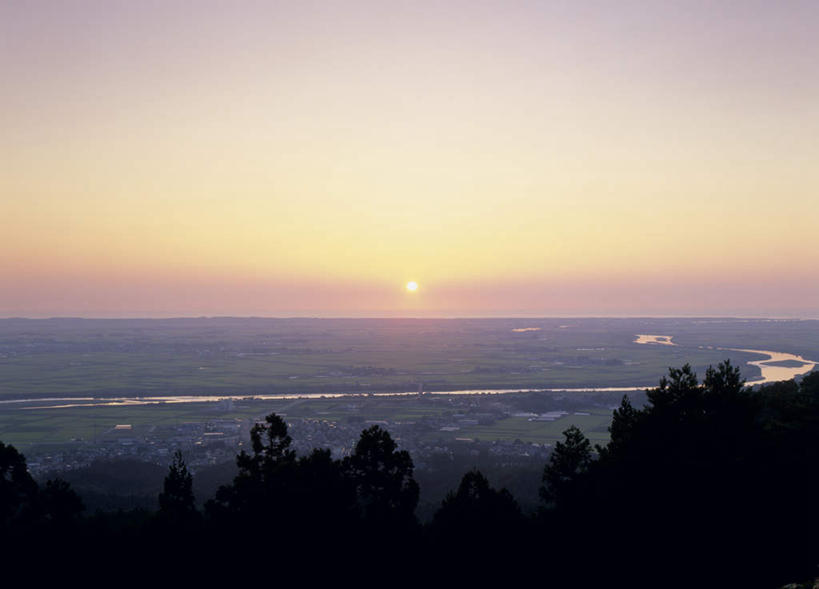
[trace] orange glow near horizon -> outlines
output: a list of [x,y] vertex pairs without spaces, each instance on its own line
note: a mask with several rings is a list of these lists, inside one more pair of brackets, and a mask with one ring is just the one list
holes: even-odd
[[[819,83],[811,53],[817,5],[798,2],[785,11],[780,7],[715,9],[635,4],[581,9],[561,4],[523,2],[513,7],[423,3],[389,8],[375,1],[313,7],[260,5],[233,11],[206,0],[194,14],[178,3],[124,7],[13,4],[0,7],[1,66],[7,82],[0,100],[0,316],[232,315],[427,315],[706,314],[819,316],[819,248],[814,244],[819,207]],[[410,276],[423,280],[423,297],[395,288]],[[714,37],[701,33],[702,21],[714,26]]]

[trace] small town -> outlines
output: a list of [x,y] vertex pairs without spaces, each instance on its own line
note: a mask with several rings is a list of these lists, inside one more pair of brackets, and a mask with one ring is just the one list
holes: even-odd
[[[232,461],[239,452],[248,448],[250,429],[265,416],[248,419],[213,419],[178,423],[174,425],[148,425],[116,424],[98,433],[91,439],[74,439],[62,444],[33,446],[26,451],[29,470],[35,475],[84,468],[96,460],[135,459],[163,466],[167,465],[176,449],[182,451],[193,473],[199,467]],[[425,416],[418,420],[363,419],[353,414],[346,420],[332,420],[319,417],[292,417],[282,413],[287,422],[294,449],[302,456],[317,448],[329,448],[334,458],[344,457],[351,453],[363,429],[376,425],[389,431],[401,449],[409,451],[419,468],[423,468],[425,459],[431,456],[451,456],[457,452],[514,459],[520,457],[547,459],[552,443],[502,439],[484,439],[457,435],[464,427],[489,426],[510,415],[503,413],[478,413],[465,408],[465,412],[453,412],[440,416]],[[542,414],[516,412],[513,417],[535,420],[554,421],[570,415],[567,411],[552,411]]]

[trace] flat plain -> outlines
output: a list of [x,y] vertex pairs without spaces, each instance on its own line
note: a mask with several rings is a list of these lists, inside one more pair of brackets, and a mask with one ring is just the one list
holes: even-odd
[[[357,416],[376,421],[412,420],[444,414],[447,405],[415,396],[386,398],[322,399],[325,394],[509,389],[513,390],[608,387],[653,387],[669,368],[690,363],[701,377],[708,367],[728,358],[741,367],[746,380],[759,378],[759,366],[748,364],[763,357],[729,348],[770,350],[798,354],[813,361],[819,358],[819,321],[732,319],[264,319],[205,318],[160,320],[0,319],[0,440],[25,446],[91,439],[121,422],[148,429],[192,421],[254,418],[271,411],[338,422]],[[570,412],[552,422],[511,415],[490,425],[467,425],[455,431],[430,434],[447,439],[512,439],[551,443],[571,422],[580,426],[594,442],[606,440],[611,404],[573,390]],[[217,403],[155,403],[147,405],[94,406],[100,398],[169,397],[181,395],[235,395],[248,397],[222,410]],[[675,345],[634,343],[640,333],[669,335]],[[307,399],[251,400],[249,396],[268,394],[304,395]],[[516,406],[528,411],[536,397],[523,395]],[[75,402],[47,400],[68,397],[85,398]],[[609,394],[613,403],[621,394]]]
[[[727,358],[741,366],[748,381],[759,376],[759,368],[745,364],[761,357],[727,348],[763,349],[800,354],[811,360],[819,360],[819,321],[716,319],[262,319],[205,318],[156,320],[0,319],[0,399],[64,396],[122,396],[139,395],[305,393],[416,391],[421,383],[427,392],[469,389],[653,386],[669,367],[690,363],[698,372]],[[637,334],[669,334],[676,345],[634,344]]]

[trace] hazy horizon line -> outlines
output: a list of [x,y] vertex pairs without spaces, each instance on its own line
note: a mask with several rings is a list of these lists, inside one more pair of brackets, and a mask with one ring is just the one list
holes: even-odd
[[28,320],[32,321],[61,320],[169,320],[196,319],[329,319],[390,320],[410,320],[445,319],[449,320],[466,319],[708,319],[731,320],[785,321],[819,321],[819,316],[785,315],[747,315],[653,314],[642,315],[630,314],[555,314],[551,315],[535,314],[521,314],[461,315],[432,314],[426,315],[320,315],[298,314],[260,315],[233,315],[224,315],[116,315],[83,316],[79,315],[30,316],[0,316],[0,320]]

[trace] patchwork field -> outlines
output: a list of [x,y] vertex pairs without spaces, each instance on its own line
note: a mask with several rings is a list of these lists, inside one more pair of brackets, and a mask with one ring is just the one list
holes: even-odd
[[[700,319],[221,319],[156,320],[0,319],[0,439],[23,446],[94,439],[117,424],[127,423],[142,429],[215,419],[251,419],[272,411],[332,421],[368,420],[396,422],[443,418],[452,412],[444,397],[321,399],[320,394],[426,391],[579,389],[586,387],[652,387],[670,368],[690,363],[701,377],[708,367],[728,358],[741,367],[746,379],[758,378],[761,355],[728,348],[771,350],[801,355],[807,360],[819,360],[819,321]],[[583,392],[571,391],[572,403],[542,408],[545,392],[503,400],[512,408],[490,425],[456,425],[456,429],[427,432],[426,439],[554,441],[571,422],[579,425],[593,441],[605,440],[610,411],[606,403],[584,402]],[[263,394],[306,394],[312,399],[238,400],[225,412],[218,403],[168,403],[145,405],[93,406],[103,398],[171,397],[181,395],[258,395]],[[516,411],[542,411],[563,408],[570,414],[551,422],[514,416]],[[793,361],[772,363],[787,368]]]
[[[816,360],[819,356],[819,321],[681,319],[223,319],[129,320],[52,319],[48,320],[0,320],[0,399],[58,396],[98,396],[215,394],[308,393],[364,391],[397,391],[474,389],[651,386],[671,367],[691,363],[699,373],[727,357],[741,365],[748,380],[760,376],[759,368],[746,363],[761,356],[718,348],[750,348],[795,353]],[[636,335],[647,333],[669,334],[676,345],[635,344]]]

